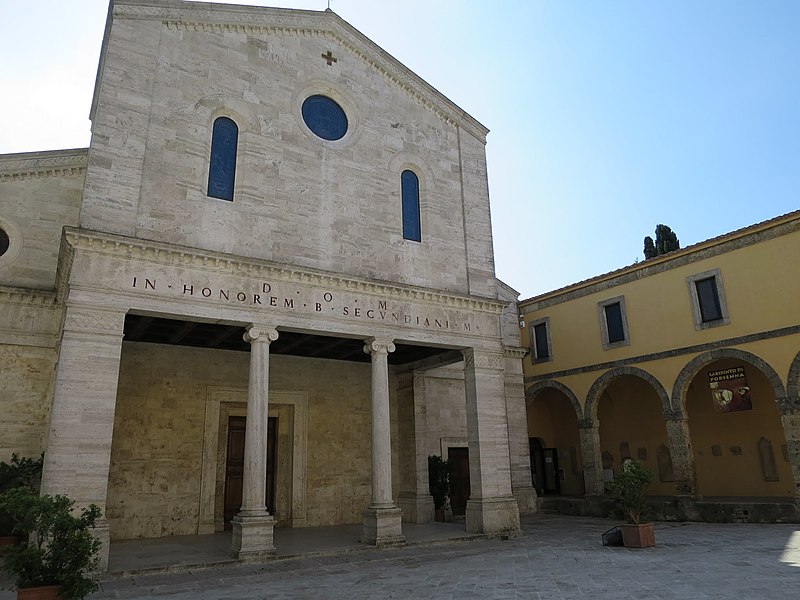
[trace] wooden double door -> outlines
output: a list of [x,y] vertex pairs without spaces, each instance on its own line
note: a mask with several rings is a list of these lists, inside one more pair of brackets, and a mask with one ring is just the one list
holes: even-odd
[[[230,416],[228,423],[227,452],[224,497],[224,520],[226,529],[231,529],[230,520],[239,513],[242,502],[242,491],[245,441],[246,417]],[[277,417],[269,417],[268,421],[267,444],[266,452],[267,460],[266,495],[266,506],[271,515],[275,515],[275,485],[277,438]]]

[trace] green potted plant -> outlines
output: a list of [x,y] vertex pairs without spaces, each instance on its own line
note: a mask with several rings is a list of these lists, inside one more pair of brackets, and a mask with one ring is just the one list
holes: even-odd
[[[43,460],[43,455],[36,459],[20,458],[17,454],[13,454],[9,462],[0,462],[0,495],[5,494],[11,490],[21,487],[28,489],[38,495],[41,479]],[[0,508],[0,548],[18,543],[21,536],[14,534],[16,524],[12,516]]]
[[97,589],[97,584],[89,574],[96,568],[101,542],[91,534],[100,513],[99,507],[92,505],[77,512],[73,510],[75,502],[64,496],[39,496],[26,487],[19,487],[8,492],[0,498],[0,509],[4,510],[17,522],[16,531],[28,536],[21,544],[9,548],[3,559],[5,570],[15,577],[18,599],[33,598],[42,599],[49,598],[70,600],[83,598]]
[[447,506],[447,500],[449,493],[449,481],[448,462],[436,455],[430,455],[428,458],[429,482],[429,490],[434,500],[435,516],[436,521],[443,522],[445,519],[445,510]]
[[639,460],[629,459],[623,462],[623,467],[606,486],[607,491],[614,503],[616,513],[626,519],[628,523],[619,527],[622,533],[623,545],[627,547],[650,547],[655,545],[653,526],[652,522],[642,522],[645,517],[647,507],[645,501],[644,492],[653,479],[654,473],[646,468]]

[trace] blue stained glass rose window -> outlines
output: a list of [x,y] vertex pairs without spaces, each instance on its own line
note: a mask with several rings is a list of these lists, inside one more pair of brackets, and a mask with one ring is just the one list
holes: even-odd
[[305,123],[313,133],[323,139],[331,141],[339,140],[346,134],[348,127],[348,122],[346,114],[339,104],[330,98],[322,95],[314,95],[307,98],[303,103],[301,112]]

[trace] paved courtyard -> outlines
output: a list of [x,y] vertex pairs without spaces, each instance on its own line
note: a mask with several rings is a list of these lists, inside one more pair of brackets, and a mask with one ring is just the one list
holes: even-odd
[[469,598],[530,599],[570,598],[619,599],[749,599],[800,599],[800,525],[656,523],[657,548],[641,550],[602,546],[600,535],[615,523],[604,519],[538,515],[524,518],[525,535],[511,540],[479,540],[382,550],[366,550],[333,556],[279,560],[259,565],[228,565],[175,573],[138,575],[102,582],[102,589],[91,598],[130,598],[215,599],[419,599],[460,599]]

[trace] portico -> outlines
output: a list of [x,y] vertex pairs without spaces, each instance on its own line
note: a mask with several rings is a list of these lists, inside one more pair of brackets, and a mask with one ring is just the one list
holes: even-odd
[[[72,256],[61,365],[74,367],[77,359],[87,364],[56,376],[56,400],[45,469],[45,490],[65,489],[82,504],[97,503],[110,517],[103,530],[106,540],[209,532],[224,528],[220,513],[229,415],[241,414],[246,420],[240,511],[232,520],[231,554],[241,560],[275,555],[273,532],[276,522],[292,527],[353,522],[347,510],[320,513],[310,498],[322,493],[333,506],[362,502],[362,542],[380,546],[403,543],[402,512],[397,503],[401,490],[429,499],[425,471],[406,475],[399,463],[424,464],[448,432],[420,432],[420,444],[410,447],[398,440],[399,431],[413,426],[398,406],[402,373],[412,373],[423,383],[429,370],[449,369],[461,374],[447,384],[449,392],[433,400],[420,389],[413,401],[432,409],[464,410],[472,490],[465,529],[479,534],[517,531],[520,517],[511,487],[502,350],[496,316],[505,303],[442,294],[430,295],[415,289],[282,269],[233,256],[212,270],[203,254],[189,255],[185,250],[74,230],[64,235]],[[152,424],[147,435],[136,433],[128,422],[161,419],[177,424],[180,413],[185,423],[171,435],[186,438],[172,456],[159,455],[164,473],[144,465],[146,456],[158,456]],[[266,510],[268,416],[279,420],[276,515]],[[344,460],[365,465],[345,477],[344,488],[336,492],[314,461],[320,453],[329,455],[335,446]],[[190,515],[191,491],[172,493],[170,480],[193,476],[201,472],[195,498],[201,510]],[[76,419],[93,432],[94,445],[60,434],[74,428]],[[102,305],[94,305],[99,295],[82,277],[107,273]],[[132,481],[147,475],[168,481],[162,495]],[[321,423],[326,420],[354,430],[341,440]],[[319,413],[328,394],[339,403],[341,415]],[[74,465],[69,478],[59,478],[70,455],[90,458]],[[302,383],[331,369],[321,386],[310,389]],[[98,480],[94,487],[72,485],[90,475]],[[242,271],[268,274],[254,285]],[[205,401],[182,384],[185,377],[193,381]],[[184,458],[202,449],[202,465]],[[72,335],[70,323],[81,322],[81,336]],[[430,519],[421,513],[407,516],[421,523]],[[92,381],[104,381],[91,396]],[[149,408],[157,403],[161,409],[157,418]],[[180,255],[181,266],[171,264]]]

